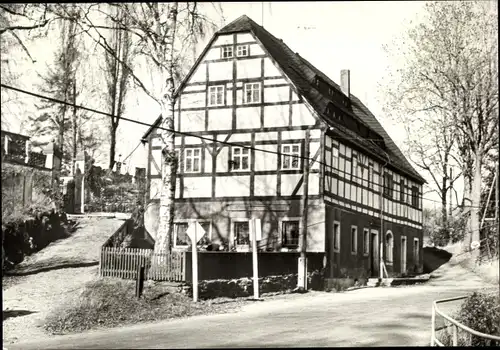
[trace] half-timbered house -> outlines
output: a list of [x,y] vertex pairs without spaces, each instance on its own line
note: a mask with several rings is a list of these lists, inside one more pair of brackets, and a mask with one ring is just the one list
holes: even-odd
[[[189,240],[185,234],[189,219],[197,219],[206,229],[206,242],[214,242],[238,251],[249,251],[249,219],[261,219],[263,239],[258,245],[264,251],[295,251],[300,248],[299,235],[302,225],[307,225],[307,252],[323,253],[325,278],[360,278],[379,275],[379,246],[383,245],[383,259],[390,275],[399,275],[422,270],[422,185],[425,181],[412,167],[375,117],[358,98],[350,94],[350,71],[342,71],[340,86],[247,16],[243,16],[224,27],[215,34],[177,90],[175,114],[176,146],[179,163],[176,189],[174,247],[179,250],[187,247]],[[150,200],[159,202],[161,186],[162,145],[157,128],[162,122],[160,117],[144,136],[148,140],[150,159],[148,170]],[[302,194],[308,196],[308,221],[303,221]],[[304,169],[309,171],[308,192],[304,194]],[[305,144],[306,131],[310,132],[309,143]]]

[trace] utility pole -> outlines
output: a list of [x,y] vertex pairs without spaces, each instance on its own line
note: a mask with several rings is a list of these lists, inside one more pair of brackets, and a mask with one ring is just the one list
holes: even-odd
[[[497,255],[500,265],[500,230],[499,226],[500,222],[499,223],[500,218],[499,201],[500,197],[499,193],[500,181],[499,182],[500,174],[500,170],[498,165],[497,164],[496,175],[496,181],[495,202],[495,224],[497,232]],[[500,296],[500,274],[499,276],[499,298]],[[500,273],[500,268],[499,270],[499,275]]]
[[383,229],[384,217],[383,219],[384,211],[384,203],[383,192],[385,180],[385,166],[381,166],[380,177],[380,191],[379,189],[380,195],[380,219],[381,225],[380,229],[379,242],[379,282],[382,282],[383,276],[383,241],[384,236],[383,233]]
[[303,184],[302,205],[303,210],[302,217],[302,223],[300,249],[301,247],[300,257],[298,263],[298,288],[300,289],[307,290],[307,258],[306,254],[307,248],[307,239],[308,217],[308,191],[309,169],[309,153],[310,131],[308,128],[305,135],[304,160],[303,158],[304,180]]
[[453,184],[452,180],[453,176],[453,170],[451,166],[450,167],[450,180],[449,197],[449,214],[450,218],[452,215],[452,194]]

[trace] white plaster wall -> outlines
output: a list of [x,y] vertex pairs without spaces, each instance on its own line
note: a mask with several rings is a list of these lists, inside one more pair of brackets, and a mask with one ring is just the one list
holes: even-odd
[[[300,174],[281,174],[281,195],[285,196],[292,194],[300,179],[304,175]],[[311,196],[319,193],[319,179],[318,174],[310,174],[309,179],[309,185],[308,192]],[[296,194],[300,196],[303,192],[303,183]]]
[[209,109],[208,114],[208,130],[226,130],[231,129],[232,125],[232,110],[229,108],[224,108],[222,109]]
[[276,141],[277,139],[277,132],[258,132],[256,133],[255,134],[255,140],[258,141],[267,141],[271,140]]
[[248,33],[238,33],[236,37],[236,43],[244,43],[255,42],[255,40],[252,34]]
[[204,131],[205,110],[199,111],[182,111],[180,116],[181,118],[181,131]]
[[183,197],[187,198],[194,197],[211,197],[211,177],[184,177],[184,188]]
[[260,128],[260,107],[240,107],[236,109],[236,126],[238,129],[251,128]]
[[204,63],[200,63],[191,76],[188,82],[188,83],[201,82],[206,82],[206,64]]
[[[161,150],[152,150],[152,152],[151,154],[153,159],[156,163],[158,167],[160,170],[161,172],[162,163],[162,159]],[[155,169],[157,168],[153,165],[155,164],[151,164],[151,175],[162,175]]]
[[227,35],[219,35],[215,41],[214,41],[213,45],[221,45],[232,44],[233,42],[233,35],[231,34]]
[[196,137],[190,136],[186,136],[184,139],[185,146],[186,145],[200,145],[202,143],[201,139],[200,139]]
[[251,134],[249,133],[235,133],[231,135],[228,141],[229,142],[233,142],[237,143],[242,142],[250,142],[251,140]]
[[295,104],[293,105],[292,106],[292,123],[297,126],[300,125],[311,125],[315,124],[316,120],[315,119],[307,108],[304,104]]
[[278,70],[270,58],[266,57],[265,59],[264,57],[264,74],[266,77],[273,76],[282,76],[281,72]]
[[267,103],[281,102],[285,102],[289,101],[289,90],[290,90],[289,86],[285,86],[283,87],[265,87],[264,90],[264,102]]
[[[206,147],[204,149],[205,155],[204,153],[205,158],[204,165],[204,169],[205,173],[211,173],[212,171],[212,156]],[[211,152],[213,150],[211,142],[209,146]]]
[[249,45],[250,55],[264,55],[265,53],[263,49],[261,48],[259,44],[251,44]]
[[206,85],[202,84],[204,85],[188,85],[183,88],[183,92],[197,91],[204,92],[205,92],[206,88]]
[[200,93],[194,93],[182,94],[181,97],[181,108],[192,108],[205,107],[206,105],[205,101],[206,97],[205,91]]
[[210,62],[209,67],[209,80],[212,82],[222,80],[228,80],[232,79],[232,73],[233,63],[230,61],[225,61],[223,62]]
[[152,147],[161,146],[163,145],[162,141],[160,136],[157,136],[152,139],[151,145]]
[[[255,151],[255,171],[271,171],[276,170],[277,166],[278,158],[277,154]],[[255,148],[273,152],[277,152],[277,145],[256,145]]]
[[212,48],[207,51],[205,57],[203,58],[203,62],[205,60],[209,60],[220,59],[221,57],[221,48],[219,47],[215,47],[217,48]]
[[280,79],[265,79],[264,82],[264,86],[269,85],[287,84],[288,84],[287,80],[283,78],[278,78]]
[[217,156],[216,161],[216,172],[227,172],[228,170],[228,161],[229,151],[228,147],[223,147]]
[[288,105],[277,105],[273,106],[264,106],[264,127],[272,127],[289,126],[289,118]]
[[261,61],[260,57],[255,59],[241,59],[237,61],[237,79],[252,78],[256,78],[261,77]]
[[276,196],[277,179],[277,175],[255,175],[254,182],[254,196]]
[[216,197],[229,197],[250,196],[250,176],[239,176],[235,175],[230,177],[229,176],[217,177],[216,180]]

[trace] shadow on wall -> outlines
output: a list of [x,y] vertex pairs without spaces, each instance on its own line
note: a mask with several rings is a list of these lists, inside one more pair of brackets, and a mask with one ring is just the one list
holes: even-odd
[[424,273],[431,273],[450,260],[453,255],[445,250],[434,247],[423,247],[423,265]]

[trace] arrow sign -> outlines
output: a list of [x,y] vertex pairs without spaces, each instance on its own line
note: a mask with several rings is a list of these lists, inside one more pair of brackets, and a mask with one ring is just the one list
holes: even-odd
[[205,231],[198,221],[193,221],[195,222],[191,222],[186,232],[186,233],[191,240],[191,242],[193,242],[198,243],[204,235]]

